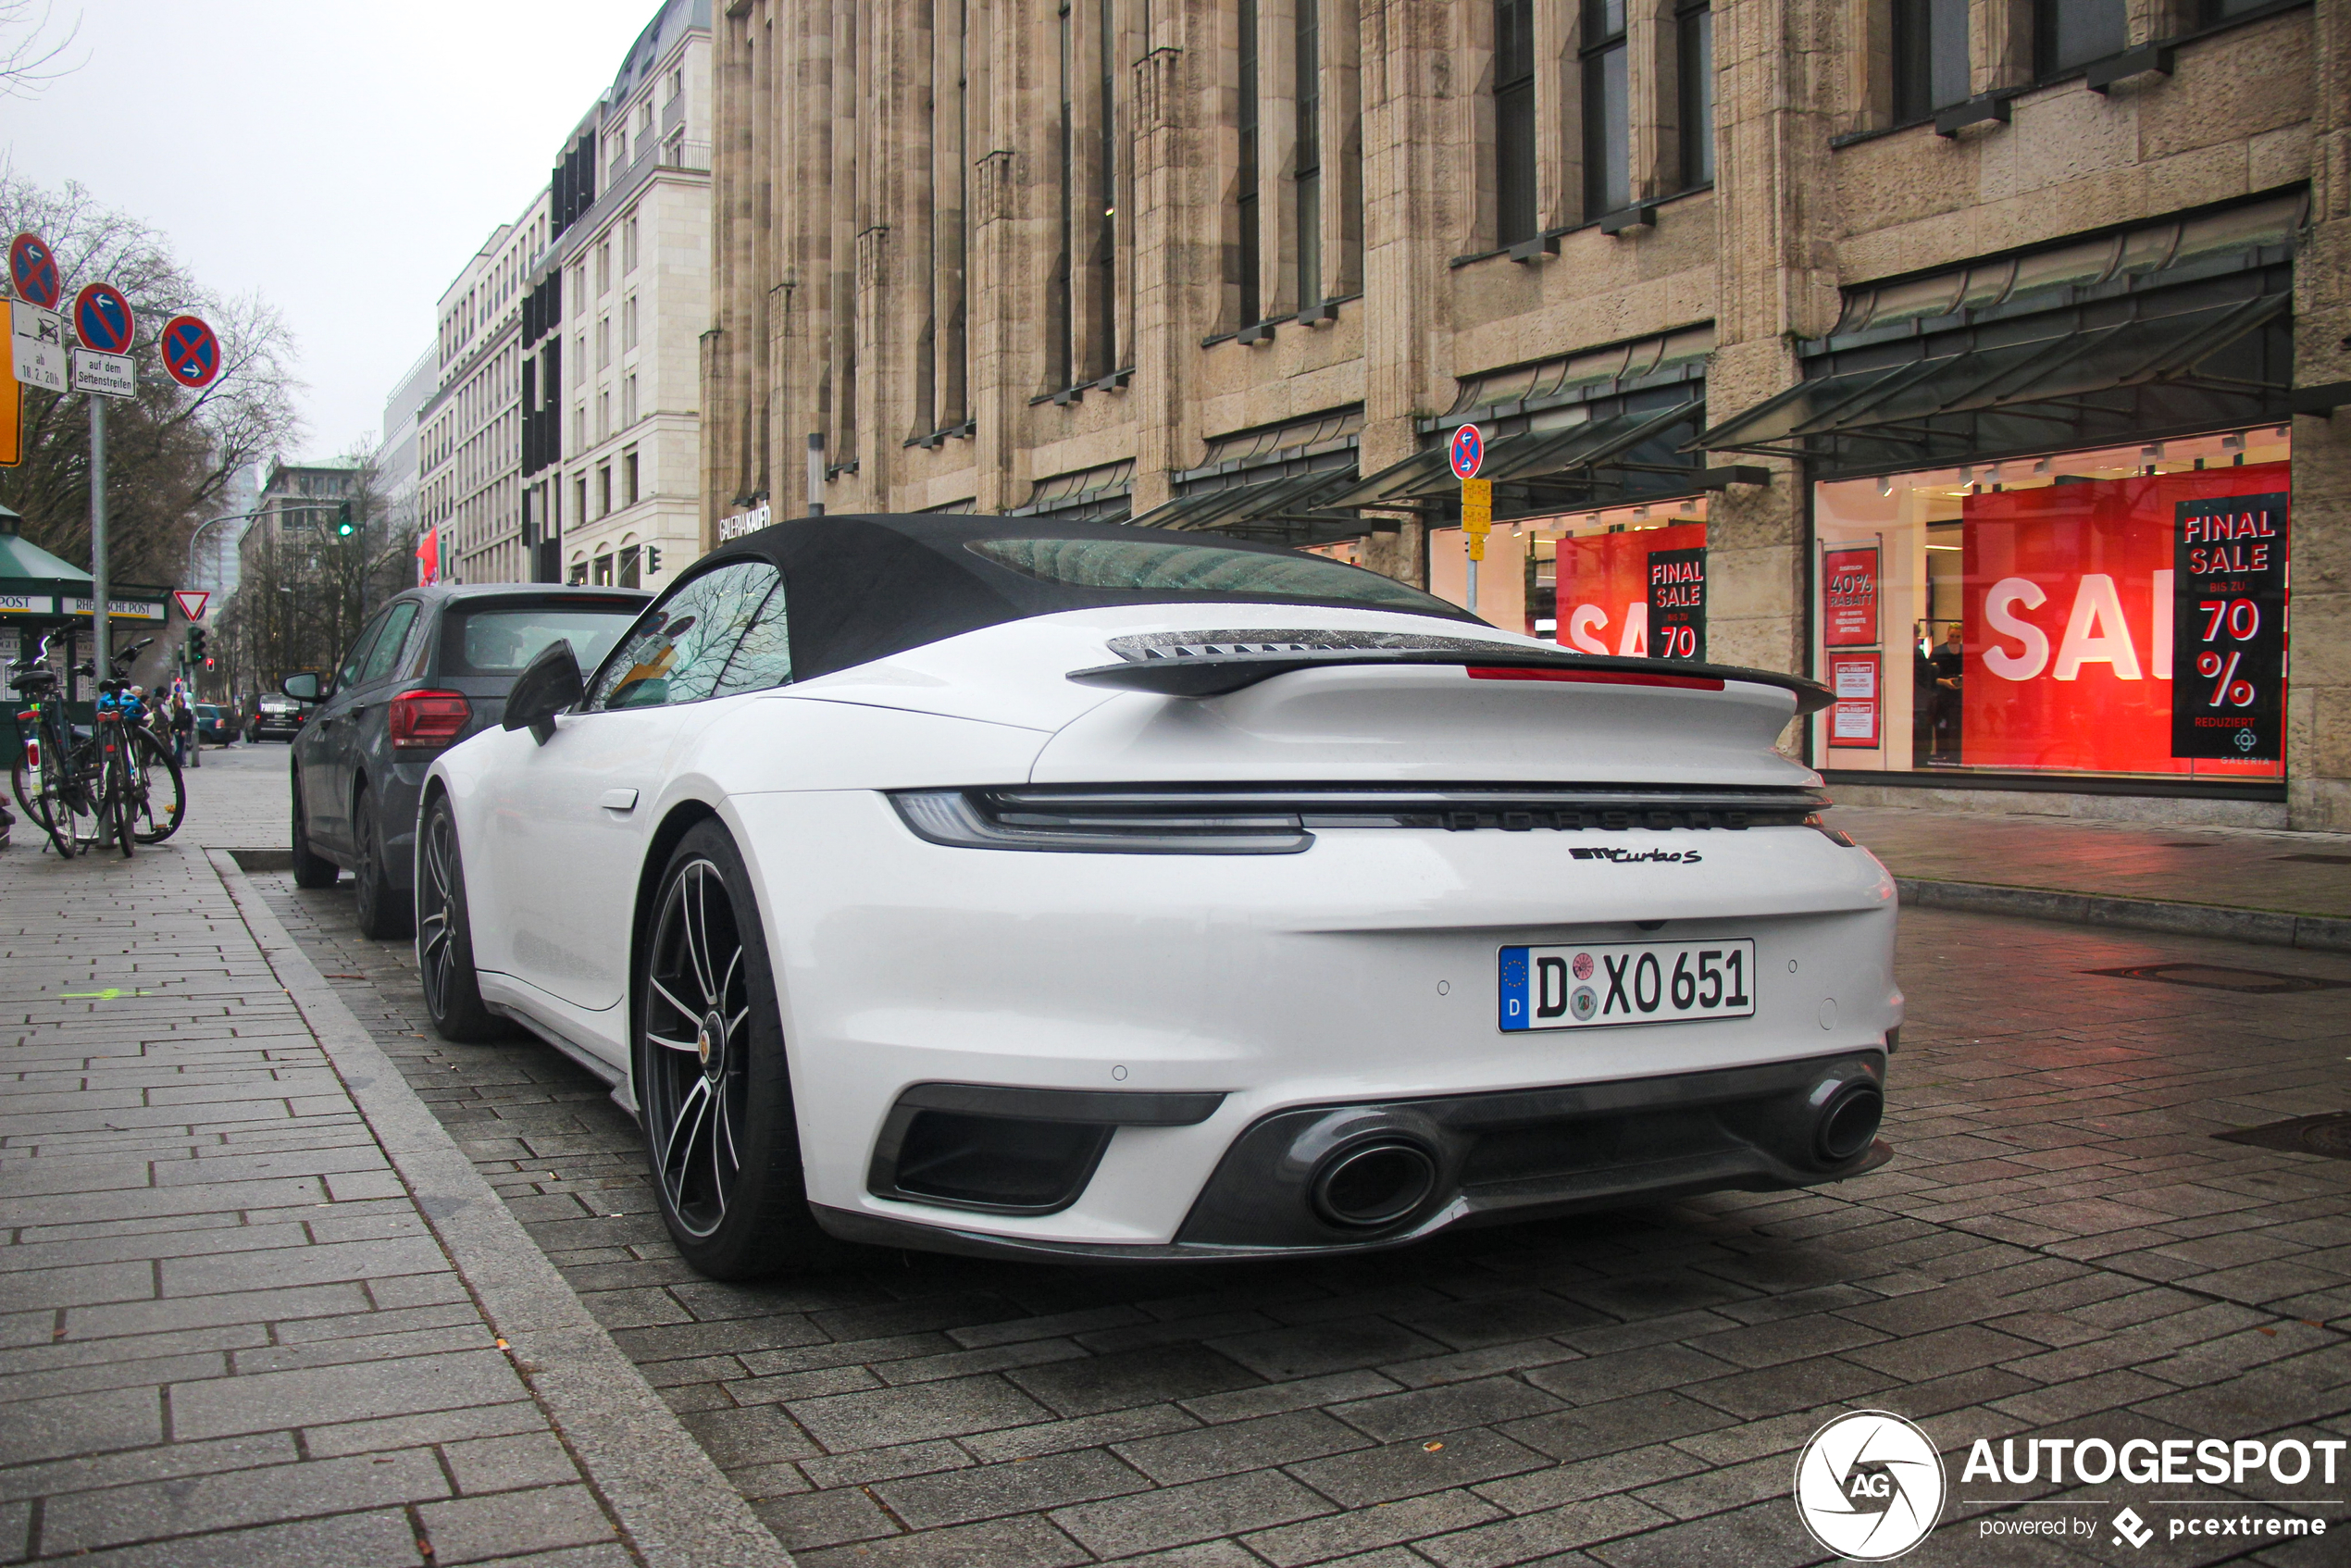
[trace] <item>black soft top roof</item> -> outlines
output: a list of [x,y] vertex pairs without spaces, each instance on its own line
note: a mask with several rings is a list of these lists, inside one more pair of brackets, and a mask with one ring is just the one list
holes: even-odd
[[[755,559],[770,561],[783,573],[794,678],[810,679],[986,627],[1075,609],[1133,604],[1251,602],[1381,609],[1486,627],[1487,623],[1430,596],[1424,608],[1293,595],[1100,588],[1040,579],[964,547],[977,541],[1034,539],[1147,541],[1299,559],[1303,553],[1203,533],[1023,517],[935,515],[834,515],[776,524],[720,546],[696,564],[696,573],[730,561]],[[1325,557],[1304,557],[1335,567]]]

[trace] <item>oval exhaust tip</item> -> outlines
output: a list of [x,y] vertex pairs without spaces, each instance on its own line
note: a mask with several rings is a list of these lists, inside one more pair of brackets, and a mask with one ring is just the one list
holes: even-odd
[[1309,1188],[1317,1214],[1332,1224],[1351,1228],[1376,1228],[1404,1219],[1424,1201],[1437,1185],[1437,1165],[1430,1152],[1416,1143],[1393,1139],[1345,1149],[1327,1160]]

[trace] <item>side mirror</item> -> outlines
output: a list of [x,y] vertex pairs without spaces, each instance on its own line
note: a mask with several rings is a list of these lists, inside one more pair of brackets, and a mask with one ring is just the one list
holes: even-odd
[[554,716],[577,704],[584,695],[584,682],[572,648],[566,640],[558,640],[547,646],[523,671],[507,695],[502,725],[508,732],[528,728],[542,747],[554,735]]
[[317,702],[320,695],[320,678],[316,673],[302,672],[288,676],[281,681],[280,689],[283,693],[303,702]]

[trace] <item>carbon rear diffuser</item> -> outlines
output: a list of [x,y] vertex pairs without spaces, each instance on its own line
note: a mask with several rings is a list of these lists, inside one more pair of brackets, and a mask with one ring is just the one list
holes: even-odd
[[2173,963],[2088,970],[2082,973],[2249,994],[2273,994],[2351,988],[2351,981],[2189,963]]

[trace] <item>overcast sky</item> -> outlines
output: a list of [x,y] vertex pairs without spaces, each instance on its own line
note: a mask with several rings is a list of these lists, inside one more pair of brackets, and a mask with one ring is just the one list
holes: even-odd
[[52,36],[81,16],[69,57],[83,64],[31,99],[0,100],[0,128],[17,171],[49,187],[78,179],[101,201],[161,229],[197,278],[223,292],[259,291],[281,308],[298,341],[307,429],[292,458],[333,455],[379,432],[383,403],[404,370],[432,343],[435,301],[496,226],[517,216],[544,180],[565,136],[615,77],[628,46],[660,7],[653,0],[53,0]]

